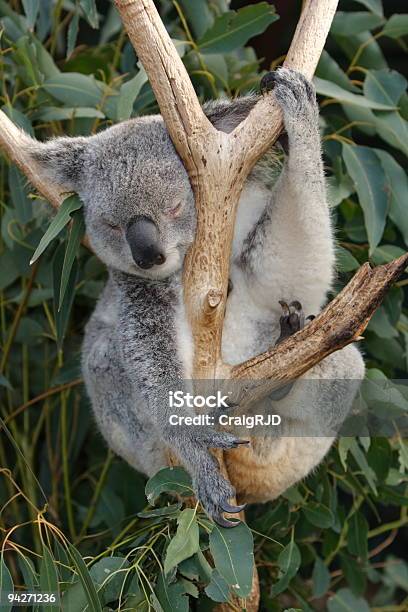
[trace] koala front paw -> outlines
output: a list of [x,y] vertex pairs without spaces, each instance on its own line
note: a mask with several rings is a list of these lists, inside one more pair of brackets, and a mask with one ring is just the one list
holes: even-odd
[[226,512],[234,514],[238,513],[244,509],[246,505],[234,506],[229,503],[229,499],[235,496],[235,489],[219,472],[216,461],[210,454],[207,459],[203,464],[200,472],[194,479],[193,483],[199,500],[205,511],[220,527],[229,528],[234,527],[240,523],[231,521],[225,518],[222,513]]
[[281,67],[275,71],[267,73],[261,80],[260,87],[262,93],[273,90],[275,97],[283,112],[285,119],[289,117],[295,118],[299,121],[302,115],[308,114],[308,111],[317,112],[316,94],[313,84],[300,73],[287,68]]
[[180,428],[167,436],[167,441],[176,451],[183,460],[188,470],[192,473],[194,486],[198,499],[209,516],[222,527],[234,527],[239,523],[229,521],[223,517],[222,512],[239,513],[245,506],[231,506],[228,500],[235,495],[234,487],[220,474],[218,462],[210,452],[209,448],[232,449],[242,445],[248,445],[250,441],[241,439],[227,432],[220,432],[208,427],[197,427],[191,428]]

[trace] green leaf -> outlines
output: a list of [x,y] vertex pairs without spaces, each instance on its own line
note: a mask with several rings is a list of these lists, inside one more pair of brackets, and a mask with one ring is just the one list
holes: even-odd
[[408,564],[402,559],[398,559],[391,555],[388,555],[386,559],[385,569],[385,573],[387,578],[387,582],[390,582],[398,587],[402,589],[406,592],[408,592]]
[[358,3],[363,5],[375,14],[381,17],[383,17],[383,11],[382,0],[356,0]]
[[70,221],[72,213],[82,208],[82,203],[76,194],[66,198],[62,203],[46,232],[42,238],[29,263],[32,264],[38,259],[48,246],[58,235]]
[[184,469],[180,467],[176,467],[172,468],[164,468],[158,472],[146,483],[145,494],[150,505],[154,505],[161,493],[166,492],[176,493],[183,496],[189,496],[194,494],[190,477]]
[[85,16],[88,22],[92,28],[97,29],[99,25],[99,21],[97,9],[95,0],[79,0],[79,4],[83,10]]
[[166,575],[183,560],[189,558],[199,550],[199,531],[196,519],[196,511],[193,509],[184,509],[177,518],[178,527],[175,535],[168,545],[164,562],[164,573]]
[[386,178],[381,163],[373,150],[369,147],[355,146],[343,143],[343,157],[349,174],[354,182],[359,199],[364,215],[366,229],[370,246],[370,255],[379,243],[383,234],[388,207],[388,201],[386,191]]
[[38,14],[40,6],[40,0],[22,0],[24,11],[27,18],[27,24],[30,30],[33,30]]
[[387,143],[401,151],[408,156],[408,122],[397,112],[384,112],[375,114],[375,124],[378,135]]
[[388,65],[380,46],[370,32],[361,32],[361,33],[351,36],[344,35],[344,36],[335,35],[334,38],[350,61],[352,61],[358,52],[358,66],[370,69],[388,68]]
[[347,542],[347,547],[350,553],[364,560],[367,558],[368,534],[368,524],[366,519],[362,513],[357,510],[350,519]]
[[233,589],[234,593],[240,597],[246,597],[251,593],[254,561],[253,548],[253,539],[252,534],[248,527],[245,523],[241,522],[235,527],[231,529],[222,528],[217,525],[214,526],[209,538],[210,550],[215,563],[216,568],[226,581]]
[[350,447],[350,451],[361,470],[374,494],[374,495],[378,495],[376,484],[376,476],[373,470],[369,466],[366,459],[365,455],[355,439],[353,443]]
[[28,198],[27,191],[27,180],[21,172],[16,166],[12,165],[11,164],[8,177],[11,197],[11,199],[15,209],[17,218],[20,223],[24,224],[30,221],[33,216],[33,202]]
[[99,110],[91,107],[65,107],[45,106],[38,109],[39,110],[32,114],[34,119],[42,121],[62,121],[67,120],[71,121],[78,118],[105,118],[105,114]]
[[67,37],[67,45],[66,58],[69,59],[71,55],[75,48],[76,43],[78,34],[79,18],[79,14],[77,11],[73,16],[68,28]]
[[302,510],[306,517],[309,522],[313,525],[317,527],[324,528],[328,528],[332,526],[334,522],[334,518],[333,514],[330,509],[323,505],[315,502],[311,502],[302,508]]
[[174,584],[168,585],[165,576],[161,573],[160,573],[156,589],[157,603],[153,599],[152,604],[155,610],[166,612],[188,612],[189,608],[189,600],[186,596],[186,589],[184,581],[179,581]]
[[80,581],[85,592],[89,610],[91,612],[102,612],[102,607],[92,579],[87,567],[80,554],[73,545],[69,544],[69,548],[68,551],[79,577]]
[[323,80],[337,84],[341,88],[351,91],[359,91],[351,82],[349,78],[336,61],[329,55],[327,51],[323,50],[319,63],[315,72],[316,77],[318,77]]
[[364,84],[364,93],[366,97],[376,102],[383,104],[387,104],[397,106],[401,97],[406,90],[407,85],[407,81],[404,76],[396,71],[385,69],[379,70],[371,70],[367,72]]
[[133,78],[122,85],[118,97],[111,99],[115,101],[115,119],[118,121],[123,121],[128,119],[131,117],[133,110],[133,105],[142,87],[147,81],[147,75],[144,69],[140,68],[139,72]]
[[342,247],[338,246],[336,248],[336,267],[339,271],[343,272],[347,272],[352,271],[358,269],[360,265],[356,258],[347,250]]
[[376,265],[380,265],[386,263],[388,263],[397,258],[405,254],[406,251],[397,246],[393,245],[386,244],[382,244],[376,248],[371,257],[372,262]]
[[315,598],[319,598],[325,595],[330,585],[330,574],[326,566],[320,557],[316,557],[316,559],[312,575],[313,589],[313,595]]
[[362,566],[356,559],[351,556],[341,552],[341,568],[349,586],[354,594],[358,596],[365,592],[366,585],[366,577],[365,572]]
[[195,36],[197,38],[201,37],[212,25],[214,21],[214,18],[209,6],[208,0],[194,0],[194,3],[190,0],[181,0],[179,2],[188,21],[191,25]]
[[56,326],[57,338],[57,345],[61,349],[66,332],[75,294],[75,287],[78,275],[78,266],[76,261],[74,261],[68,279],[66,291],[66,296],[60,308],[58,309],[60,292],[63,264],[65,251],[63,243],[58,248],[54,256],[52,265],[53,275],[54,307],[54,317]]
[[393,39],[399,38],[408,34],[408,14],[393,14],[387,22],[385,26],[382,31],[382,34],[388,37],[395,38]]
[[211,580],[209,584],[205,587],[205,592],[209,598],[216,602],[222,603],[228,601],[230,597],[230,592],[228,584],[218,571],[214,569],[211,575]]
[[369,323],[367,329],[375,333],[382,338],[389,338],[398,337],[398,333],[395,327],[392,325],[384,308],[380,307],[374,314]]
[[[57,569],[52,556],[48,548],[44,544],[42,549],[43,555],[40,567],[40,587],[42,592],[59,594],[59,585]],[[47,606],[47,611],[49,608],[49,612],[57,612],[61,609],[58,603],[55,605],[51,605]]]
[[389,198],[389,216],[402,234],[406,245],[408,246],[408,220],[406,198],[408,191],[408,178],[406,173],[403,169],[388,152],[374,148],[375,153],[379,158],[386,176],[386,188]]
[[1,606],[2,612],[9,612],[13,609],[13,605],[7,601],[7,594],[14,593],[14,586],[12,578],[10,573],[5,563],[2,552],[0,559],[0,588]]
[[355,94],[342,88],[335,83],[316,77],[314,77],[314,83],[318,94],[338,100],[341,104],[350,104],[366,108],[381,110],[391,110],[395,108],[395,105],[379,103],[369,99],[364,96]]
[[328,612],[370,612],[370,608],[365,600],[354,595],[351,590],[344,588],[338,591],[335,595],[330,598],[327,603]]
[[335,16],[330,30],[332,34],[337,34],[342,36],[347,35],[354,35],[364,31],[371,30],[380,26],[384,22],[383,18],[375,14],[367,12],[346,12],[338,11]]
[[93,76],[86,75],[74,72],[69,72],[56,75],[46,80],[43,84],[44,89],[55,98],[67,106],[72,107],[93,107],[97,106],[101,103],[103,95],[107,90],[106,86],[101,82],[96,80]]
[[237,11],[228,11],[216,17],[214,23],[199,40],[197,44],[201,51],[208,53],[227,53],[232,51],[238,47],[243,46],[251,38],[263,32],[268,26],[279,18],[275,11],[275,8],[266,2],[260,2],[254,5],[242,8]]
[[127,575],[126,570],[129,566],[129,562],[124,557],[107,557],[98,561],[90,568],[89,573],[96,588],[98,593],[98,597],[103,605],[107,604],[118,599],[123,588]]
[[12,391],[13,389],[8,379],[2,374],[0,374],[0,386],[2,386]]
[[146,518],[161,517],[174,515],[178,514],[182,506],[181,503],[171,505],[140,512],[136,515],[141,518]]
[[271,594],[274,597],[286,590],[291,580],[297,573],[301,563],[301,557],[299,549],[294,540],[294,533],[292,530],[292,537],[290,542],[278,556],[278,565],[281,571],[281,575],[276,583],[272,585]]
[[58,309],[60,311],[62,306],[75,258],[79,250],[80,244],[85,232],[85,223],[83,213],[81,209],[72,212],[72,223],[65,252],[60,284],[60,291]]

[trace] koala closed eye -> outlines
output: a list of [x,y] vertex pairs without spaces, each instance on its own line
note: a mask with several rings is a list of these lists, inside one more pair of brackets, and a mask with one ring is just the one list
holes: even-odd
[[114,231],[119,232],[121,231],[121,227],[119,225],[115,224],[109,220],[103,219],[103,223],[109,228]]
[[169,217],[174,218],[178,217],[181,213],[184,207],[184,202],[180,200],[171,208],[166,211],[166,215]]

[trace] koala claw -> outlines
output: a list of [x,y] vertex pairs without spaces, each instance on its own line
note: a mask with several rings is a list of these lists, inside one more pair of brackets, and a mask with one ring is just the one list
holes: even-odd
[[245,509],[246,505],[247,504],[243,504],[238,506],[234,506],[230,504],[227,502],[223,502],[219,504],[223,511],[234,514],[234,513],[238,513]]
[[275,344],[277,345],[290,336],[304,327],[305,323],[305,318],[301,304],[298,300],[293,301],[288,305],[285,301],[281,300],[278,302],[281,306],[283,314],[280,318],[280,335]]
[[221,527],[226,528],[231,528],[235,527],[239,525],[240,521],[231,521],[227,519],[220,513],[217,513],[219,514],[213,516],[213,520]]

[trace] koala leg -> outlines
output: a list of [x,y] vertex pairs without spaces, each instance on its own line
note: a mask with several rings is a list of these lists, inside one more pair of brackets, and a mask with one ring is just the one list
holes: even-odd
[[336,437],[336,433],[350,410],[352,403],[364,374],[364,364],[361,354],[355,346],[351,345],[330,355],[299,379],[288,394],[280,401],[272,402],[271,412],[281,415],[283,435],[277,437],[276,433],[251,437],[251,447],[238,449],[233,456],[226,452],[226,463],[230,479],[237,491],[238,502],[265,502],[274,499],[291,486],[309,474],[321,461],[327,453]]
[[135,397],[130,381],[122,365],[113,329],[109,328],[104,330],[99,329],[96,339],[84,355],[82,367],[87,391],[91,401],[94,415],[99,428],[109,447],[126,461],[134,468],[150,477],[161,468],[166,466],[166,459],[163,445],[156,434],[153,426],[149,422],[139,398]]
[[[281,173],[274,187],[265,209],[258,222],[244,240],[239,263],[246,276],[251,292],[260,306],[270,309],[276,317],[280,315],[278,300],[283,299],[289,302],[298,298],[307,313],[319,312],[332,282],[334,261],[334,249],[329,208],[327,202],[319,128],[319,115],[313,85],[299,73],[285,68],[281,68],[268,75],[273,84],[274,96],[282,111],[288,140],[288,153]],[[269,89],[269,82],[264,86]]]

